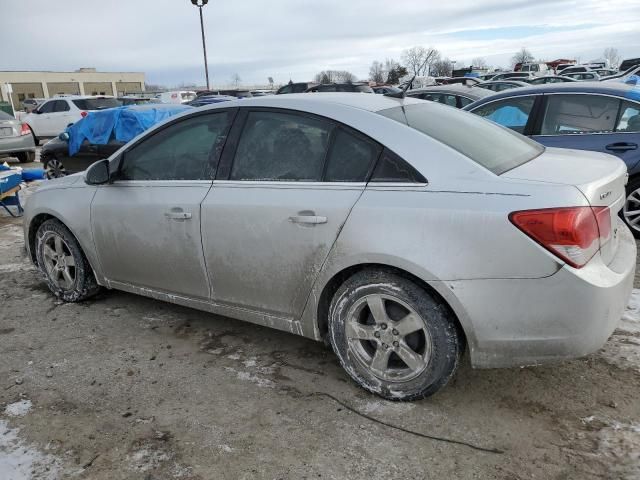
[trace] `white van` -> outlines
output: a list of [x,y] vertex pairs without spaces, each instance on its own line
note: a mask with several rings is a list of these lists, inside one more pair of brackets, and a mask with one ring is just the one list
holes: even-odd
[[178,104],[190,102],[196,98],[196,92],[192,91],[171,91],[167,92],[163,92],[156,96],[163,103],[171,103]]
[[545,63],[524,63],[521,67],[520,71],[530,73],[536,76],[543,76],[548,74],[550,69]]

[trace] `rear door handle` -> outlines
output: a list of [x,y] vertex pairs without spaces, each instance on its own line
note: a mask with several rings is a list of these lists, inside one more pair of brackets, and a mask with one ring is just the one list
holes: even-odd
[[304,214],[293,216],[289,216],[289,221],[293,223],[300,224],[308,224],[313,225],[324,224],[328,221],[327,217],[323,216],[318,216],[311,214],[312,215]]
[[170,212],[165,212],[165,217],[169,219],[180,220],[192,219],[192,215],[190,212],[174,211],[168,211]]
[[614,143],[610,144],[605,147],[607,150],[614,151],[623,151],[636,150],[638,147],[638,145],[634,143],[620,142],[616,143]]

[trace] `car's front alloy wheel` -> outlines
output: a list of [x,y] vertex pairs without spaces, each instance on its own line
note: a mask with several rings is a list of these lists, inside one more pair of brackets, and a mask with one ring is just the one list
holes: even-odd
[[63,177],[67,175],[66,169],[61,161],[54,157],[47,160],[44,165],[45,175],[47,179],[51,179]]
[[332,346],[345,370],[361,386],[388,399],[399,400],[411,400],[431,395],[446,385],[454,373],[464,347],[463,335],[457,327],[450,309],[432,294],[409,280],[393,273],[385,271],[365,270],[351,277],[340,287],[332,301],[329,314],[329,333]]

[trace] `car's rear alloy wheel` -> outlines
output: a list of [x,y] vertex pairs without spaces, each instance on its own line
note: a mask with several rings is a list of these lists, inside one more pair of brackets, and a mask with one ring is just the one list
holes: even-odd
[[623,217],[626,223],[632,231],[635,237],[640,238],[640,179],[637,178],[629,182],[627,189],[627,197],[623,209]]
[[36,234],[36,254],[38,266],[43,274],[50,290],[58,297],[67,302],[74,302],[83,300],[92,296],[97,293],[99,289],[92,270],[77,241],[68,229],[59,220],[51,219],[43,223],[39,228]]
[[66,169],[61,161],[54,157],[55,158],[48,159],[45,163],[44,167],[45,171],[45,175],[47,179],[51,179],[63,177],[67,175]]
[[392,400],[411,400],[431,395],[446,385],[454,373],[464,347],[463,337],[449,308],[433,295],[409,280],[393,273],[385,271],[366,270],[358,273],[347,280],[336,293],[330,307],[329,329],[330,341],[344,368],[353,379],[367,390]]

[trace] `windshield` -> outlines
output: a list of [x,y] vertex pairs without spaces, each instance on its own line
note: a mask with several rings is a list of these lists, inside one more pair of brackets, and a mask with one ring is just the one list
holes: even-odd
[[543,146],[517,133],[470,113],[429,102],[414,104],[383,110],[377,113],[409,126],[450,147],[498,175],[526,163],[541,154],[544,150]]
[[122,102],[114,98],[88,98],[86,99],[77,99],[72,101],[79,109],[84,110],[100,110],[102,109],[118,107],[122,105]]

